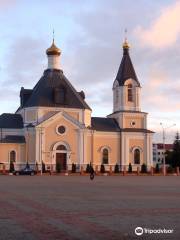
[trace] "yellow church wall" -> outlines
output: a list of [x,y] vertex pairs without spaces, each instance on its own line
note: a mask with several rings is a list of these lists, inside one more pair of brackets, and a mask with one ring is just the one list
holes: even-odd
[[79,113],[77,112],[67,112],[70,116],[79,121]]
[[0,146],[0,163],[4,163],[7,171],[8,170],[9,170],[10,157],[9,155],[11,151],[15,151],[16,153],[16,160],[15,165],[21,164],[25,162],[25,154],[24,156],[25,150],[25,144],[3,143],[1,143]]
[[93,148],[93,163],[96,165],[101,165],[102,163],[102,149],[103,147],[107,147],[109,150],[109,164],[111,165],[115,165],[119,160],[119,153],[120,141],[119,136],[112,133],[111,135],[111,133],[105,134],[107,133],[101,134],[103,133],[98,134],[98,132],[94,135]]
[[84,112],[84,123],[86,127],[89,126],[91,126],[91,111],[87,109],[85,109]]
[[[52,124],[45,128],[44,132],[44,136],[45,142],[44,140],[45,147],[45,151],[48,152],[52,151],[54,145],[58,142],[64,142],[69,144],[71,151],[71,163],[77,163],[78,161],[78,134],[77,127],[66,120],[62,118],[60,118],[60,119],[52,123]],[[57,134],[56,130],[58,125],[59,126],[61,125],[65,126],[66,130],[65,134],[61,135]],[[48,163],[49,159],[49,158],[46,154],[45,161],[46,162]]]
[[[138,147],[142,149],[144,149],[145,145],[144,147],[144,139],[129,139],[129,149],[133,149],[134,147]],[[140,162],[141,166],[143,164],[145,159],[144,158],[144,152],[145,151],[141,152],[140,158]],[[134,164],[133,161],[133,152],[131,151],[129,151],[129,162],[133,164]]]
[[[133,116],[127,116],[125,115],[123,119],[124,125],[123,124],[124,128],[144,128],[144,117],[142,116],[137,116],[139,117]],[[135,123],[134,127],[131,123],[132,123],[133,120]]]
[[85,159],[84,164],[87,164],[91,162],[92,160],[92,138],[93,138],[92,134],[88,134],[87,138],[86,138],[85,153]]

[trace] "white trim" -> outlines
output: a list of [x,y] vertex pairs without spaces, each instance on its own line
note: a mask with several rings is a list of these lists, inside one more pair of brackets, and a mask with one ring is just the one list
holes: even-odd
[[112,150],[109,146],[105,145],[106,146],[102,146],[97,150],[102,153],[103,153],[104,148],[105,149],[108,149],[108,152],[112,152]]
[[64,112],[57,112],[57,113],[48,119],[47,119],[40,123],[36,126],[34,127],[37,128],[41,126],[48,126],[50,125],[55,121],[61,117],[65,119],[64,120],[68,121],[69,123],[78,128],[84,128],[84,125],[82,124],[77,120],[72,117],[68,114]]
[[[58,142],[56,142],[53,146],[52,150],[54,152],[54,151],[59,151],[59,150],[57,150],[57,148],[59,145],[64,145],[66,147],[67,150],[66,150],[67,153],[67,151],[70,152],[71,151],[70,145],[66,142],[65,141],[58,141]],[[61,150],[60,151],[61,151]]]
[[140,146],[133,146],[130,150],[130,152],[134,153],[135,150],[138,149],[140,150],[140,154],[141,152],[142,154],[143,150]]
[[79,147],[79,164],[83,164],[84,160],[84,149],[85,151],[84,146],[84,131],[80,129],[78,133],[80,134],[78,134],[79,136],[79,145],[78,143]]

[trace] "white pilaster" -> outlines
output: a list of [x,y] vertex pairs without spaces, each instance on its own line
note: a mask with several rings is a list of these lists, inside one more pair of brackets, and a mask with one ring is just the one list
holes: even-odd
[[84,132],[81,128],[79,131],[79,139],[78,143],[79,149],[79,155],[78,153],[79,157],[79,163],[80,165],[83,164],[84,160]]

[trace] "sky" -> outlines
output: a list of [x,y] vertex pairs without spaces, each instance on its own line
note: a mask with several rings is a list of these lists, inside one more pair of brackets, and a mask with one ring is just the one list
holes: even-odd
[[[86,97],[86,101],[92,109],[92,116],[105,116],[112,113],[113,104],[112,95],[112,88],[122,57],[122,46],[125,36],[124,30],[127,29],[127,36],[130,47],[130,55],[137,75],[142,87],[141,105],[142,111],[148,112],[148,128],[156,132],[154,136],[154,142],[162,142],[162,128],[160,122],[164,126],[166,134],[166,142],[172,143],[176,132],[180,130],[180,23],[180,1],[160,0],[156,1],[140,0],[135,1],[131,0],[65,0],[0,0],[0,114],[5,112],[14,113],[19,105],[19,97],[20,87],[33,88],[47,67],[47,58],[45,52],[52,42],[53,28],[55,32],[55,43],[62,50],[61,61],[61,66],[65,75],[78,91],[84,90]],[[177,126],[172,127],[173,123]]]

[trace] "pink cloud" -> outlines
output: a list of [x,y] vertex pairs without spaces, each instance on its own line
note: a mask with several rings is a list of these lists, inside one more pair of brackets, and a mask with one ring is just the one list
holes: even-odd
[[180,32],[180,23],[179,25],[180,19],[180,1],[176,1],[174,4],[170,5],[162,10],[159,17],[153,21],[150,27],[146,29],[140,26],[138,26],[135,30],[135,34],[139,39],[143,45],[155,48],[162,48],[171,47],[176,41],[179,36]]

